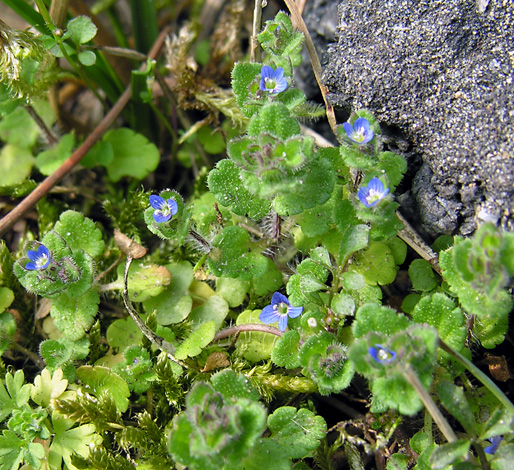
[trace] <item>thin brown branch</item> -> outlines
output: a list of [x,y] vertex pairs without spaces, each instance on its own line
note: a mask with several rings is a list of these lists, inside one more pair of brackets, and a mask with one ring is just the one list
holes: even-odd
[[245,324],[242,325],[231,327],[223,330],[217,333],[211,343],[216,342],[220,340],[242,332],[254,331],[268,333],[281,337],[284,334],[276,328],[263,325],[255,324]]
[[336,120],[333,107],[327,102],[328,89],[321,81],[322,70],[320,61],[310,34],[298,8],[294,1],[295,0],[284,0],[292,16],[293,21],[295,25],[305,36],[305,43],[315,77],[323,97],[325,103],[328,122],[334,134],[337,135],[336,128]]
[[[127,104],[131,96],[131,90],[129,85],[113,107],[99,124],[76,151],[53,173],[40,183],[38,187],[9,213],[0,220],[0,237],[4,234],[29,210],[50,191],[50,189],[60,181],[73,167],[77,165],[86,154],[108,129]],[[149,59],[155,59],[157,56],[169,31],[166,27],[160,34],[152,48],[149,54]],[[142,67],[143,71],[146,65],[146,63]]]

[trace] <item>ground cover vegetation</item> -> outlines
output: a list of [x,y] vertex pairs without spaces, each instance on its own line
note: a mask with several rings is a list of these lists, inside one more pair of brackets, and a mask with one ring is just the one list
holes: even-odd
[[[321,69],[296,3],[285,1],[290,13],[261,11],[260,1],[249,16],[246,2],[232,0],[217,12],[210,2],[99,1],[77,14],[77,2],[5,0],[33,29],[19,32],[0,22],[0,139],[0,210],[0,353],[0,469],[92,469],[169,468],[199,470],[414,469],[509,469],[514,456],[514,406],[504,392],[509,373],[500,349],[510,342],[508,317],[513,307],[514,235],[483,221],[471,238],[442,236],[428,247],[401,216],[394,194],[408,168],[405,159],[386,147],[379,122],[365,109],[354,110],[345,123],[337,124],[332,107],[309,102],[295,83],[294,71],[301,63],[305,43],[317,79]],[[311,122],[327,117],[337,142],[332,145],[308,128]],[[122,6],[132,13],[126,25],[118,17]],[[80,108],[80,95],[86,96],[87,106]]]

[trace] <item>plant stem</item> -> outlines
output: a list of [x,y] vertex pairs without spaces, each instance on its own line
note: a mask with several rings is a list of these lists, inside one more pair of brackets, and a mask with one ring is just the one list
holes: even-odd
[[422,401],[425,407],[428,411],[449,443],[454,442],[458,440],[453,430],[422,384],[417,375],[408,364],[407,364],[402,372],[404,377],[415,390]]
[[514,414],[514,405],[496,385],[492,380],[470,361],[462,355],[451,348],[445,343],[439,339],[439,346],[463,364],[465,368],[477,378],[500,402],[513,416]]
[[326,112],[328,121],[333,133],[337,136],[336,127],[336,120],[334,110],[331,104],[327,102],[328,89],[321,81],[322,70],[320,61],[313,42],[309,32],[294,0],[284,0],[293,18],[297,28],[305,35],[305,43],[312,66],[314,74],[322,95],[326,108]]
[[276,328],[263,325],[255,324],[246,324],[232,327],[222,330],[216,334],[214,338],[211,343],[216,342],[220,340],[242,332],[255,331],[273,334],[280,337],[284,334]]
[[261,58],[261,50],[258,43],[257,39],[257,35],[261,28],[262,8],[263,0],[255,0],[254,12],[253,17],[253,23],[252,34],[250,44],[250,62],[260,62]]
[[128,277],[130,266],[132,262],[132,258],[128,255],[124,273],[124,288],[122,294],[124,304],[129,314],[140,330],[148,339],[152,343],[159,349],[165,352],[171,360],[188,369],[191,367],[174,357],[174,355],[176,348],[170,343],[163,338],[155,334],[142,320],[132,306],[128,294]]
[[30,115],[44,133],[49,144],[50,145],[56,145],[59,141],[51,131],[46,125],[42,119],[30,104],[26,109]]

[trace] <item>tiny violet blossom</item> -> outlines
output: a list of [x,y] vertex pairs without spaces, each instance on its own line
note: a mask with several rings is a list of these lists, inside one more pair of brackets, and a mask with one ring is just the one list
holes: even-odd
[[389,188],[385,188],[381,180],[374,176],[369,182],[367,186],[363,187],[358,190],[357,196],[361,203],[368,207],[373,207],[389,193]]
[[267,92],[271,94],[277,94],[285,90],[288,86],[286,79],[284,77],[284,69],[280,67],[275,70],[271,67],[267,65],[263,65],[261,71],[260,90]]
[[368,348],[368,352],[373,359],[377,362],[381,364],[389,364],[396,359],[396,352],[388,349],[379,344],[375,344],[375,345]]
[[29,250],[27,252],[27,257],[31,260],[25,265],[25,269],[30,270],[43,270],[47,268],[51,260],[50,251],[42,244],[38,246],[37,251]]
[[502,440],[504,439],[503,436],[493,436],[495,437],[488,438],[488,439],[491,444],[484,449],[484,452],[490,454],[495,454]]
[[271,305],[265,306],[259,316],[260,322],[267,324],[271,324],[278,321],[279,325],[279,330],[283,332],[287,329],[288,317],[295,318],[302,314],[303,310],[303,307],[292,307],[287,298],[279,292],[275,292],[272,297]]
[[370,124],[368,120],[364,118],[359,118],[354,122],[353,126],[347,122],[344,123],[343,126],[348,138],[353,142],[362,145],[366,144],[372,140],[374,136],[374,133],[371,128]]
[[149,198],[150,206],[155,209],[153,216],[154,220],[159,223],[167,222],[174,215],[178,212],[178,205],[176,201],[171,198],[167,200],[159,196],[151,195]]

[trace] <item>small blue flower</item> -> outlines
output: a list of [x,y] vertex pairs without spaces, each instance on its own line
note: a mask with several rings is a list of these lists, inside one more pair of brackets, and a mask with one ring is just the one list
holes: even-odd
[[381,364],[389,364],[396,359],[396,352],[388,349],[379,344],[375,344],[375,345],[368,348],[368,352],[373,359],[377,362]]
[[374,206],[389,193],[389,188],[385,188],[383,183],[377,177],[373,177],[369,182],[367,186],[361,187],[358,191],[357,196],[361,203],[368,207],[372,207]]
[[51,256],[49,251],[44,245],[40,244],[36,251],[30,250],[27,251],[27,257],[31,260],[25,265],[25,269],[30,270],[43,270],[47,268],[51,260]]
[[267,65],[263,65],[261,71],[260,90],[267,92],[271,94],[277,94],[283,91],[288,87],[288,83],[284,77],[284,69],[280,67],[275,71],[273,68]]
[[362,145],[366,144],[372,140],[374,136],[374,133],[371,128],[370,124],[368,120],[364,118],[359,118],[354,122],[353,126],[347,122],[344,123],[343,126],[348,138],[353,142]]
[[167,222],[174,215],[178,212],[178,205],[176,201],[171,198],[167,200],[159,196],[151,195],[149,198],[150,206],[155,209],[153,216],[154,220],[159,223]]
[[264,307],[260,313],[259,318],[262,323],[269,324],[279,321],[279,330],[283,332],[287,329],[288,317],[295,318],[302,314],[303,310],[303,307],[292,307],[287,298],[279,292],[275,292],[272,297],[271,305]]
[[504,439],[503,436],[497,436],[489,438],[488,439],[491,444],[491,445],[485,448],[484,452],[492,455],[493,453],[494,455],[497,450],[502,440]]

